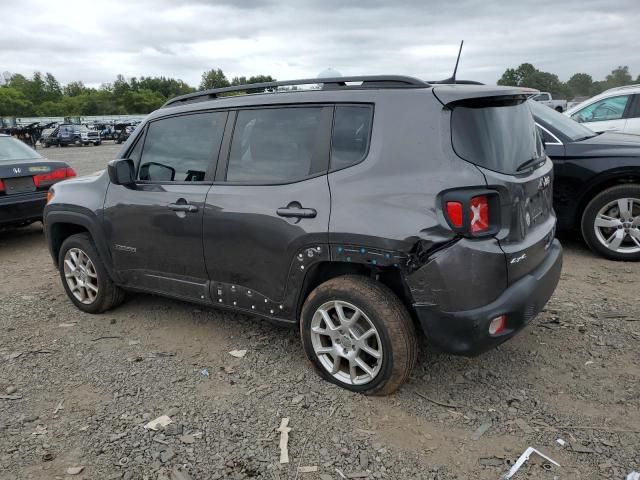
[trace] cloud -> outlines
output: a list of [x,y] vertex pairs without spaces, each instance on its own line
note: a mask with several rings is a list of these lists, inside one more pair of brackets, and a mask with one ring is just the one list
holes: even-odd
[[52,72],[63,84],[76,79],[92,85],[112,81],[119,72],[127,77],[161,75],[176,77],[198,86],[203,70],[222,67],[228,77],[270,74],[280,79],[310,77],[329,67],[346,74],[404,74],[426,79],[446,78],[451,74],[460,38],[466,40],[458,77],[494,83],[506,69],[527,61],[566,80],[572,73],[587,72],[599,80],[618,65],[628,65],[634,76],[640,74],[640,51],[637,47],[637,27],[640,23],[640,11],[636,0],[598,1],[592,0],[493,2],[482,0],[459,0],[455,2],[369,0],[357,3],[344,0],[279,1],[275,0],[216,1],[196,0],[114,0],[97,4],[76,0],[68,0],[62,9],[54,2],[23,0],[18,8],[13,1],[0,4],[3,27],[0,33],[0,71],[28,74],[36,70]]

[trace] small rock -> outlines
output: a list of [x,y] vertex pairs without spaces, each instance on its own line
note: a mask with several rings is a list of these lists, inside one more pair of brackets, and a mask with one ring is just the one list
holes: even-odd
[[302,395],[298,395],[293,398],[291,403],[294,405],[301,403],[304,399],[304,396]]
[[83,466],[79,466],[75,467],[70,467],[66,469],[66,474],[69,475],[77,475],[81,473],[83,471],[85,467]]
[[187,444],[191,444],[195,443],[195,438],[191,435],[182,435],[184,436],[180,436],[179,438],[181,442]]
[[6,393],[9,395],[13,394],[17,392],[17,388],[15,386],[11,385],[6,388]]
[[175,452],[171,449],[170,448],[160,453],[160,460],[164,463],[165,463],[170,460],[175,456]]

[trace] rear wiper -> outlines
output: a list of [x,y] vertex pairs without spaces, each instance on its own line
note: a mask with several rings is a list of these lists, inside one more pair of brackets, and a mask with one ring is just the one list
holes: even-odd
[[526,169],[531,166],[532,166],[537,163],[544,163],[544,159],[538,157],[536,158],[532,158],[524,162],[519,166],[517,167],[516,171],[519,172]]

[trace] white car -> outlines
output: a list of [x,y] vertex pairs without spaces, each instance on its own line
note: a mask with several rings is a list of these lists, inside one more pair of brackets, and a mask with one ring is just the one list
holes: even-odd
[[640,135],[640,84],[613,88],[591,98],[569,109],[564,113],[574,120],[588,127],[595,132],[616,132]]

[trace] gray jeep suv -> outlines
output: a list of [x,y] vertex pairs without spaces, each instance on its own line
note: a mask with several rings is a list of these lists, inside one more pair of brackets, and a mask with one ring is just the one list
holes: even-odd
[[[298,327],[306,354],[323,378],[354,391],[382,395],[396,390],[408,377],[417,357],[419,328],[434,347],[455,354],[476,355],[505,341],[525,326],[545,305],[559,281],[562,259],[560,244],[554,238],[556,220],[552,207],[552,164],[545,153],[522,89],[471,85],[433,85],[413,78],[393,76],[301,80],[225,88],[186,95],[171,100],[142,123],[102,175],[57,183],[45,211],[47,242],[69,298],[82,311],[99,314],[121,303],[124,290],[149,292],[254,315]],[[313,88],[300,90],[291,86],[314,84]]]

